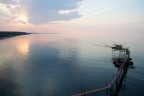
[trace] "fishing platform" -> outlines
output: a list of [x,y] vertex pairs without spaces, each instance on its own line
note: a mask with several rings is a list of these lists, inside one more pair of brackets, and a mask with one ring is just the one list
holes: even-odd
[[114,74],[111,81],[110,82],[106,82],[106,85],[103,87],[98,89],[88,90],[89,91],[84,90],[83,92],[78,93],[74,95],[71,96],[87,96],[95,94],[94,95],[104,92],[103,93],[105,92],[105,95],[108,96],[118,96],[118,92],[119,92],[122,86],[124,80],[125,82],[126,80],[126,75],[129,68],[134,68],[132,60],[130,57],[130,52],[129,48],[124,46],[125,45],[117,44],[113,44],[113,46],[108,45],[104,44],[104,46],[98,45],[95,46],[107,47],[112,49],[112,61],[115,67],[118,68],[118,72],[117,70],[116,74]]

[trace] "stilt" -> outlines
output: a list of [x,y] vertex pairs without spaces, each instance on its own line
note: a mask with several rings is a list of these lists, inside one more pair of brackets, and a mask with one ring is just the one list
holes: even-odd
[[[124,81],[124,86],[126,82],[126,75],[129,67],[127,66],[129,66],[128,63],[130,56],[130,52],[129,48],[123,48],[123,45],[120,45],[114,44],[112,48],[111,46],[112,50],[112,58],[113,62],[118,69],[118,71],[114,76],[114,73],[112,79],[109,84],[106,80],[106,86],[101,88],[87,91],[83,90],[85,91],[83,92],[72,96],[85,96],[87,95],[101,92],[106,91],[106,96],[117,96],[118,93],[123,83],[123,79]],[[117,55],[116,53],[117,51]]]

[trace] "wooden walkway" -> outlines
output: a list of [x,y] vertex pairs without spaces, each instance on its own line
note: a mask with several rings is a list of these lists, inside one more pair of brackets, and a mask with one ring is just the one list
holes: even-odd
[[104,87],[97,89],[86,91],[73,95],[71,96],[85,96],[91,94],[98,93],[104,91],[106,91],[107,93],[107,91],[112,89],[115,84],[116,86],[120,83],[121,77],[122,79],[125,73],[126,72],[122,69],[124,69],[126,65],[129,60],[130,56],[130,54],[129,50],[127,50],[128,52],[127,51],[128,55],[127,53],[126,56],[121,66],[118,71],[113,78],[109,84]]

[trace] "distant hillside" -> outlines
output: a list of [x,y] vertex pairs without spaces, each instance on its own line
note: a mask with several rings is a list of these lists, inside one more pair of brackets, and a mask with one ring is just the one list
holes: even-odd
[[9,31],[0,31],[0,38],[5,38],[17,36],[22,35],[26,35],[31,33],[22,32],[19,32]]

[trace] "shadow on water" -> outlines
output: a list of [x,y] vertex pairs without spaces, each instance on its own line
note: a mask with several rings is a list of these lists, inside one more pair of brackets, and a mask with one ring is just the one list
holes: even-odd
[[[120,94],[120,92],[122,89],[123,88],[126,86],[126,80],[129,68],[130,69],[134,69],[135,67],[133,65],[132,63],[131,65],[131,61],[126,62],[128,63],[124,69],[122,70],[124,71],[122,75],[118,84],[116,84],[115,91],[114,91],[112,96],[119,96]],[[117,68],[120,68],[116,66],[114,66]]]

